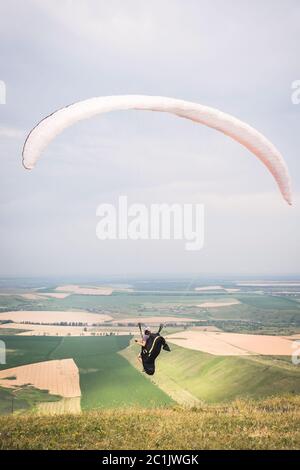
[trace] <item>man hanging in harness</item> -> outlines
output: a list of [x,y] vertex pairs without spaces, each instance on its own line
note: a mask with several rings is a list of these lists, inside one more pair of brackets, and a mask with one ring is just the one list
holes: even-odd
[[155,361],[160,353],[162,348],[167,351],[170,351],[170,349],[164,338],[159,334],[163,326],[161,324],[157,333],[153,333],[148,326],[144,331],[143,335],[141,325],[139,322],[139,327],[141,335],[141,340],[135,340],[135,342],[141,346],[141,352],[137,358],[142,362],[144,371],[146,373],[149,375],[153,375],[155,372]]

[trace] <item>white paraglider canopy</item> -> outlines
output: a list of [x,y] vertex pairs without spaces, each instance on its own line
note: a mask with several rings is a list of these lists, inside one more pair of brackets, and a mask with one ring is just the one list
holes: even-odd
[[275,146],[262,134],[249,125],[230,115],[213,108],[190,102],[167,97],[136,95],[122,95],[116,96],[97,97],[75,103],[58,110],[45,118],[31,131],[25,142],[23,150],[23,164],[26,169],[33,169],[42,152],[55,137],[65,129],[78,121],[92,117],[99,114],[119,110],[136,109],[170,113],[213,128],[225,134],[241,144],[256,156],[267,168],[273,176],[283,197],[288,203],[292,204],[291,184],[287,166],[282,156]]

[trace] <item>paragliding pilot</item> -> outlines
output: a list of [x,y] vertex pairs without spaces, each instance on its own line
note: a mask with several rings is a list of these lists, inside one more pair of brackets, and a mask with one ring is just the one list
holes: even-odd
[[160,333],[163,326],[161,324],[157,333],[153,333],[149,327],[145,327],[143,334],[142,329],[140,322],[138,325],[140,330],[141,340],[135,339],[135,342],[141,346],[141,351],[138,357],[139,361],[142,363],[144,372],[152,376],[155,372],[155,361],[163,348],[166,351],[170,351],[170,349],[164,338],[160,335]]

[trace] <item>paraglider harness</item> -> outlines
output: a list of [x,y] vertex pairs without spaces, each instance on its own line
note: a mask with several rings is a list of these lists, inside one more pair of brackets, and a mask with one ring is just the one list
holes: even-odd
[[[165,339],[160,335],[163,325],[161,324],[157,333],[150,333],[145,345],[146,346],[142,346],[141,355],[142,362],[144,370],[148,375],[153,375],[155,372],[155,361],[162,349],[167,351],[171,351]],[[139,327],[142,339],[143,338],[142,329],[140,322]]]

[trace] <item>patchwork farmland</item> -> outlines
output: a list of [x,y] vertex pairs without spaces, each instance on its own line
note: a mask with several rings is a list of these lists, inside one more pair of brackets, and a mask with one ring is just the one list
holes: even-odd
[[[0,379],[0,388],[9,389],[17,385],[30,384],[36,388],[46,389],[48,393],[68,398],[81,396],[81,409],[126,407],[135,406],[151,407],[156,406],[165,406],[172,403],[172,399],[155,385],[151,383],[118,353],[128,346],[131,336],[117,336],[74,338],[66,337],[62,338],[24,337],[12,336],[0,338],[5,340],[9,351],[7,355],[7,365],[1,366]],[[79,374],[79,387],[74,388],[72,384],[76,383],[76,370]],[[47,371],[52,368],[54,372],[52,381]],[[68,364],[68,370],[62,371],[64,366]],[[58,408],[53,403],[50,408]],[[59,384],[56,380],[59,374]],[[43,410],[48,409],[43,405]]]
[[[211,285],[191,285],[188,290],[179,282],[157,284],[153,281],[123,286],[62,284],[13,292],[0,292],[0,334],[7,347],[7,363],[0,366],[0,385],[4,413],[10,413],[13,404],[14,412],[31,409],[38,413],[51,413],[79,412],[96,408],[153,407],[166,407],[175,403],[197,406],[205,402],[216,403],[242,397],[259,397],[299,392],[299,369],[291,364],[292,346],[300,333],[300,300],[295,293],[298,286],[284,287],[290,295],[276,295],[279,286],[244,286],[239,283],[215,283]],[[139,348],[133,344],[133,335],[138,334],[137,321],[154,329],[161,323],[165,324],[164,333],[172,349],[170,354],[163,352],[157,361],[157,372],[151,380],[142,373],[137,358]],[[78,388],[75,395],[68,395],[63,391],[66,383],[72,381],[68,374],[60,374],[60,388],[52,386],[56,379],[55,364],[73,364],[77,371]],[[40,383],[35,378],[35,370],[42,370],[46,377],[52,367],[53,378]],[[4,381],[6,373],[18,378]],[[27,371],[23,379],[21,373]]]

